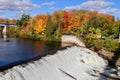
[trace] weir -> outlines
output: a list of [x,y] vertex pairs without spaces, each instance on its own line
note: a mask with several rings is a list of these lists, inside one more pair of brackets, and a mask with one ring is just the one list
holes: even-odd
[[[47,55],[47,56],[35,61],[32,61],[28,63],[16,66],[3,72],[0,72],[0,80],[95,80],[99,79],[100,75],[96,73],[98,72],[100,73],[104,72],[104,68],[105,68],[107,64],[105,60],[98,56],[97,53],[91,51],[85,48],[82,48],[74,46],[69,48],[68,48],[64,50],[59,50],[56,54],[52,55]],[[92,76],[95,75],[97,76]]]
[[81,41],[75,36],[73,35],[62,35],[62,43],[74,44],[78,46],[85,47],[85,44]]

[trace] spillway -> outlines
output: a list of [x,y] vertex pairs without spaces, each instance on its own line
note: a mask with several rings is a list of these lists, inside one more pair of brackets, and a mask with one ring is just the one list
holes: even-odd
[[85,47],[85,44],[75,36],[73,35],[62,35],[62,43],[66,43],[75,44],[75,45]]
[[28,63],[16,66],[13,67],[13,68],[6,70],[2,72],[0,72],[0,80],[101,80],[99,79],[104,80],[99,73],[103,73],[105,68],[107,65],[106,61],[102,58],[96,53],[88,49],[80,47],[74,46],[70,47],[66,48],[68,49],[62,50],[57,51],[57,53],[53,55],[47,55],[46,57],[42,57],[41,59],[34,61],[28,62]]

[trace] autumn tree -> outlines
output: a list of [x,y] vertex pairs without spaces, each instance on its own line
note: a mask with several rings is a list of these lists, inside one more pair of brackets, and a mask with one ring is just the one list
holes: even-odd
[[69,13],[66,11],[63,12],[63,17],[62,28],[64,29],[68,29],[69,23]]
[[34,22],[33,25],[34,25],[33,29],[35,34],[44,34],[45,28],[46,28],[47,20],[47,16],[45,14],[42,14],[35,16],[33,22]]

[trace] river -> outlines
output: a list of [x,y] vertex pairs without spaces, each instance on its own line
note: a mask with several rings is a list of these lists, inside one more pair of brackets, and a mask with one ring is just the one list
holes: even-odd
[[12,38],[7,38],[6,40],[2,39],[0,39],[0,70],[8,69],[9,68],[15,65],[17,65],[24,62],[34,59],[41,58],[41,57],[46,55],[50,52],[58,49],[59,47],[60,49],[61,43],[57,42],[53,42],[39,41],[33,41],[24,39]]

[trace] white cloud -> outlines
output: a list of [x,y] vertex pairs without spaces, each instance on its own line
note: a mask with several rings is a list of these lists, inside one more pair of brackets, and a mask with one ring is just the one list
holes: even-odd
[[44,2],[40,5],[43,6],[53,6],[55,3],[55,1],[51,1],[53,2]]
[[27,11],[31,10],[35,8],[38,8],[39,6],[35,4],[34,4],[29,0],[0,0],[0,10],[27,10]]
[[[44,2],[39,5],[32,3],[32,0],[0,0],[0,17],[7,18],[18,18],[24,13],[28,13],[37,8],[41,8],[45,6],[50,6],[49,10],[50,8],[50,10],[54,9],[54,6],[53,6],[55,3],[55,1],[48,2]],[[12,13],[10,12],[14,12],[14,13],[7,15],[8,13]]]
[[104,0],[91,0],[86,2],[85,2],[80,5],[79,7],[83,9],[88,9],[97,10],[101,8],[109,6],[113,4],[112,2],[108,2]]
[[109,14],[107,13],[112,14],[120,14],[120,12],[117,8],[113,8],[109,7],[108,8],[99,10],[99,12]]
[[[20,17],[23,13],[24,13],[26,12],[22,10],[20,11],[15,12],[15,14],[9,15],[9,18],[12,19],[12,18],[16,19],[20,18]],[[19,15],[20,15],[20,16],[19,16]]]
[[63,9],[68,10],[78,9],[76,10],[80,9],[91,10],[96,10],[102,13],[112,14],[116,14],[120,13],[118,9],[116,8],[111,8],[110,6],[114,4],[114,3],[106,1],[107,0],[90,0],[88,1],[83,3],[79,5],[72,6],[68,6]]
[[[13,11],[17,12],[17,13],[22,11],[27,12],[32,10],[36,8],[39,8],[39,6],[33,3],[29,0],[0,0],[0,13],[4,13],[8,12],[9,11]],[[4,16],[1,14],[0,14],[0,16]]]

